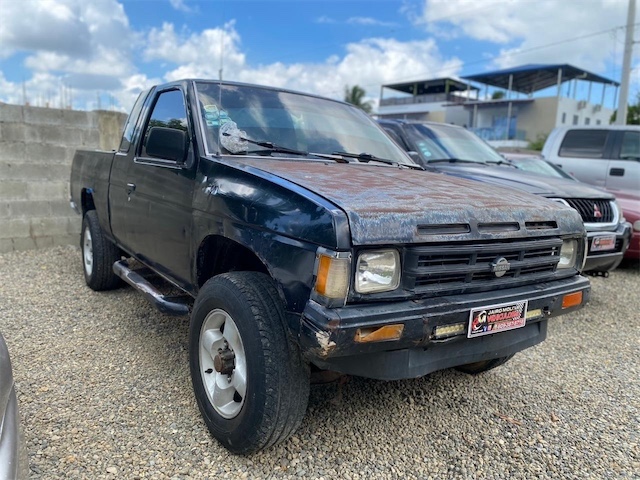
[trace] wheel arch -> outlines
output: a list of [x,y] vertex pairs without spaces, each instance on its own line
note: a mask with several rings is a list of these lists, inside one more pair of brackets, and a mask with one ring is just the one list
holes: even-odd
[[234,240],[224,236],[212,234],[203,239],[198,248],[196,258],[196,281],[198,289],[202,287],[206,281],[214,276],[224,273],[235,271],[253,271],[267,274],[272,278],[274,278],[264,261],[252,250],[246,246]]
[[85,216],[86,212],[92,210],[96,210],[96,209],[93,197],[93,190],[90,188],[83,188],[81,192],[81,203],[82,215]]

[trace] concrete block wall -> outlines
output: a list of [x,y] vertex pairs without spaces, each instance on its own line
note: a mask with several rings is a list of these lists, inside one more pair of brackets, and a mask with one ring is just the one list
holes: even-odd
[[81,219],[69,207],[69,181],[71,164],[75,150],[79,148],[109,150],[117,148],[126,115],[118,112],[100,111],[87,112],[4,104],[0,103],[0,253],[68,244],[78,244]]

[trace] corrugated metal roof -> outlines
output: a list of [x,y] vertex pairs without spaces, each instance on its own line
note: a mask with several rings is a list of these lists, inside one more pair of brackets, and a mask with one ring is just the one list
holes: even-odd
[[509,89],[509,77],[512,76],[512,86],[510,90],[528,94],[556,85],[558,81],[558,72],[561,71],[561,83],[576,79],[610,85],[619,86],[618,82],[607,78],[578,68],[568,64],[528,64],[522,66],[463,77],[464,79],[481,83],[504,89]]
[[449,92],[464,91],[468,89],[473,90],[478,90],[478,88],[473,86],[469,86],[468,83],[452,78],[440,78],[436,79],[422,80],[386,85],[382,87],[415,95],[434,94]]

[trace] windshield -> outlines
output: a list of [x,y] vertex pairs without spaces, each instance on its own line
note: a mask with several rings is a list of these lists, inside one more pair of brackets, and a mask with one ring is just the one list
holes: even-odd
[[196,82],[196,91],[204,127],[207,153],[217,155],[235,154],[239,155],[302,156],[317,160],[311,153],[329,155],[348,152],[355,163],[364,158],[369,163],[377,159],[390,161],[404,165],[415,165],[405,152],[393,143],[373,120],[361,110],[346,104],[307,95],[248,85],[223,84],[211,82]]
[[560,168],[542,159],[533,157],[528,158],[510,159],[510,162],[519,169],[531,173],[541,175],[576,180],[572,176],[565,172]]
[[408,124],[406,128],[412,148],[419,153],[422,159],[426,162],[448,159],[453,159],[485,163],[505,163],[505,159],[489,145],[473,133],[459,127],[431,124],[426,125],[420,124]]

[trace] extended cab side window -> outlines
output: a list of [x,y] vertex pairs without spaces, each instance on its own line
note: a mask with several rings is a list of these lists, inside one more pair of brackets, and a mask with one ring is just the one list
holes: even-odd
[[603,158],[608,132],[605,130],[587,130],[568,130],[560,147],[558,156],[562,157],[596,158]]
[[146,97],[146,92],[142,92],[138,97],[130,114],[125,124],[119,151],[124,153],[128,152],[131,144],[132,143],[136,125]]
[[187,132],[187,114],[183,95],[180,90],[171,90],[163,92],[159,95],[154,106],[143,135],[143,144],[140,152],[142,157],[147,157],[146,146],[149,132],[152,127],[162,127],[180,130]]
[[630,131],[626,131],[623,133],[621,147],[619,158],[622,159],[628,159],[635,160],[640,159],[640,132]]

